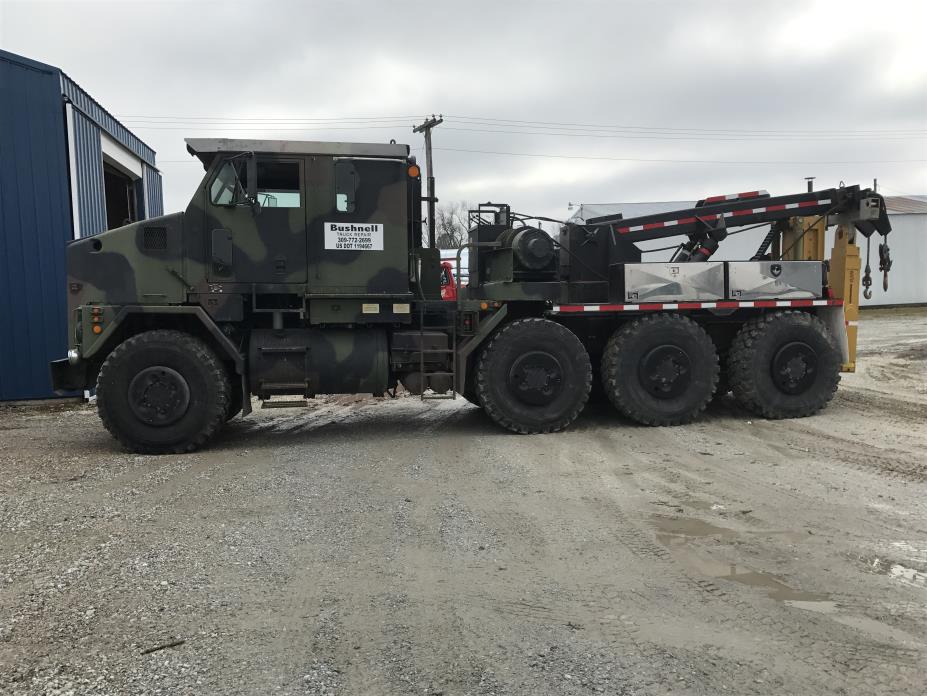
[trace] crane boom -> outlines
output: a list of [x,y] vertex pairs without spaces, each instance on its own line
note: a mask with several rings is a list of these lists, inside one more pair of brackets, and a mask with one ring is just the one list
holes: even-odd
[[712,255],[730,228],[769,223],[794,217],[826,217],[842,223],[851,223],[867,238],[876,232],[884,236],[891,230],[883,197],[870,189],[861,189],[858,185],[773,197],[764,191],[755,191],[703,199],[691,208],[624,219],[620,214],[587,219],[586,226],[607,226],[615,236],[631,243],[685,235],[690,238],[687,258],[674,259],[680,261],[705,261]]

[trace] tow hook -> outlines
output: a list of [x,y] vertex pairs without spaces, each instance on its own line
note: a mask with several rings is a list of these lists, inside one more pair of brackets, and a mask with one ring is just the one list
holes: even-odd
[[888,291],[888,276],[892,266],[892,261],[890,255],[890,251],[886,237],[885,241],[879,245],[878,249],[879,255],[879,270],[883,272],[883,290]]

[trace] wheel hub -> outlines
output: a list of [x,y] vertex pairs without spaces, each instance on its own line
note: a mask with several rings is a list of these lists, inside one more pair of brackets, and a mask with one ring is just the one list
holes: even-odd
[[782,392],[792,395],[803,393],[813,384],[816,376],[818,357],[816,351],[809,345],[803,342],[791,342],[781,347],[774,356],[771,366],[771,374],[775,384]]
[[553,355],[544,351],[531,351],[520,356],[513,364],[509,372],[508,381],[509,388],[517,398],[527,404],[541,406],[551,403],[561,391],[563,375],[561,364]]
[[165,366],[151,366],[140,371],[132,380],[128,389],[128,403],[135,416],[148,425],[159,426],[167,426],[179,420],[187,411],[190,401],[190,391],[189,386],[183,376],[175,370]]
[[644,389],[654,396],[661,399],[668,399],[677,397],[682,394],[691,382],[691,362],[687,353],[676,345],[665,344],[652,349],[642,358],[639,369],[639,377]]

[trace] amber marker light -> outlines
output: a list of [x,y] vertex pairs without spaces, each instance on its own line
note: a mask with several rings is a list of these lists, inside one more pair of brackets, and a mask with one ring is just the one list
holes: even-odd
[[411,165],[408,169],[408,175],[413,178],[416,178],[420,176],[420,168],[416,165]]
[[92,327],[92,331],[93,333],[98,335],[102,333],[103,329],[102,325],[98,324],[94,324]]

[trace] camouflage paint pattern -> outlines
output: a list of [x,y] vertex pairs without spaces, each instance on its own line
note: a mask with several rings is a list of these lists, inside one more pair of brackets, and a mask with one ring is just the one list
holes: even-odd
[[[210,200],[209,188],[223,164],[237,154],[231,150],[214,156],[186,211],[138,222],[71,243],[68,248],[69,335],[73,346],[90,355],[90,345],[106,339],[112,325],[110,316],[105,333],[97,336],[89,329],[90,312],[78,313],[77,308],[105,304],[107,314],[115,315],[122,306],[143,306],[151,311],[175,305],[200,305],[218,321],[241,321],[243,302],[266,295],[289,295],[295,303],[304,303],[310,323],[409,323],[412,312],[404,308],[413,300],[409,251],[421,237],[420,221],[410,219],[411,202],[420,195],[420,179],[408,177],[408,162],[400,158],[359,159],[297,154],[254,154],[259,162],[293,162],[299,167],[300,207],[253,207],[249,205],[216,205]],[[325,222],[383,224],[384,250],[364,251],[325,249],[323,228]],[[337,210],[334,170],[338,160],[350,159],[356,173],[353,211]],[[227,230],[231,238],[232,262],[229,268],[220,268],[213,258],[214,230]],[[379,312],[362,311],[369,304],[378,304]]]
[[[247,382],[248,363],[261,339],[271,341],[272,309],[283,309],[290,340],[303,340],[309,352],[302,365],[311,393],[382,389],[396,384],[388,369],[388,333],[392,327],[415,325],[419,300],[440,298],[438,253],[421,247],[420,177],[409,177],[409,160],[401,157],[340,157],[288,151],[284,153],[224,151],[201,157],[207,168],[185,211],[135,223],[72,243],[68,249],[68,287],[71,345],[86,360],[108,353],[121,320],[133,315],[191,315],[204,323]],[[289,171],[298,172],[299,207],[255,206],[244,197],[225,205],[214,202],[209,192],[220,171],[230,160],[239,163],[239,172],[270,171],[274,165],[293,165]],[[383,249],[368,250],[326,248],[325,223],[383,225]],[[483,294],[471,289],[469,295],[502,300],[548,301],[557,298],[556,283],[491,283]],[[281,359],[264,372],[288,372],[288,363]],[[479,303],[471,307],[474,331],[479,322]],[[260,174],[250,192],[261,192]],[[93,334],[94,322],[104,327],[101,334]],[[80,365],[89,380],[94,372]],[[456,307],[468,306],[464,296]]]

